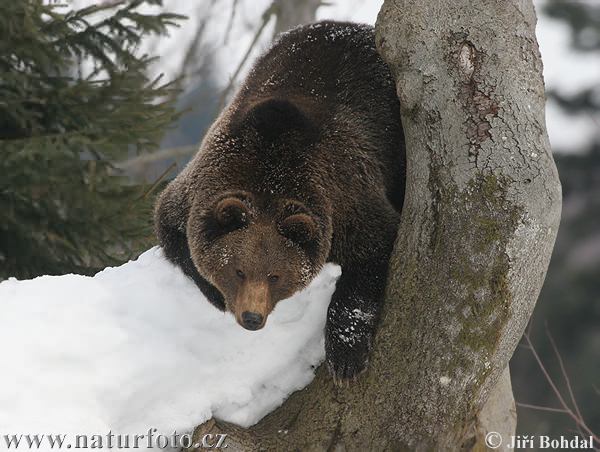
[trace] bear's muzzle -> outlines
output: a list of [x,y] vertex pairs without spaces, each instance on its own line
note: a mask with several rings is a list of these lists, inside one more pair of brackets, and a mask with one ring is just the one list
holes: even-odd
[[234,308],[234,314],[239,324],[249,330],[257,330],[263,327],[269,314],[273,308],[271,298],[270,288],[268,282],[258,281],[245,281],[242,285],[236,297]]

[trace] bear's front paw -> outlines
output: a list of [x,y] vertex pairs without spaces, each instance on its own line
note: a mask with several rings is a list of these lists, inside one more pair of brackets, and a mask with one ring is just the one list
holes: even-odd
[[370,349],[370,342],[367,338],[358,336],[332,332],[331,334],[327,334],[326,341],[326,361],[334,382],[338,386],[347,386],[354,381],[365,371],[367,367]]

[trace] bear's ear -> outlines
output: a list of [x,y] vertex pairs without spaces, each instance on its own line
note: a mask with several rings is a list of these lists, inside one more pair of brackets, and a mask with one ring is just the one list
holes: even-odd
[[247,225],[249,221],[249,210],[245,203],[240,199],[236,197],[228,197],[219,201],[216,206],[214,211],[215,217],[220,226],[224,227],[229,230],[233,230],[241,228]]
[[314,219],[309,214],[303,213],[299,213],[286,217],[280,224],[280,230],[283,236],[299,244],[305,244],[315,239],[317,234],[317,226]]

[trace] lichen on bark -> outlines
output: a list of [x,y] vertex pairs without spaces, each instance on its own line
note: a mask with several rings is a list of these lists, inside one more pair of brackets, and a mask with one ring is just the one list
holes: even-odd
[[[465,424],[472,420],[506,366],[534,306],[549,259],[560,217],[560,187],[544,127],[544,98],[539,55],[534,33],[535,15],[530,1],[493,2],[441,1],[422,4],[412,0],[386,1],[378,20],[378,48],[396,76],[406,137],[408,158],[407,195],[390,276],[387,301],[400,306],[387,325],[397,324],[409,330],[400,334],[398,345],[405,350],[420,350],[420,360],[407,359],[403,367],[405,391],[415,396],[407,396],[398,410],[398,421],[406,425],[402,435],[411,447],[425,445],[452,448],[462,444]],[[502,31],[507,29],[515,30],[508,35]]]

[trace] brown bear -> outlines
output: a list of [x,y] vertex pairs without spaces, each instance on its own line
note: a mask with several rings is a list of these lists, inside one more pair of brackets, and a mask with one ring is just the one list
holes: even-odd
[[207,133],[196,156],[162,193],[156,207],[155,220],[158,239],[168,259],[183,269],[215,307],[232,312],[243,327],[253,331],[262,327],[275,304],[305,287],[328,260],[343,268],[329,307],[326,328],[326,360],[335,380],[354,379],[365,367],[381,307],[390,256],[396,235],[404,196],[405,168],[404,140],[393,76],[375,49],[373,26],[328,21],[302,26],[284,34],[256,63],[237,93]]

